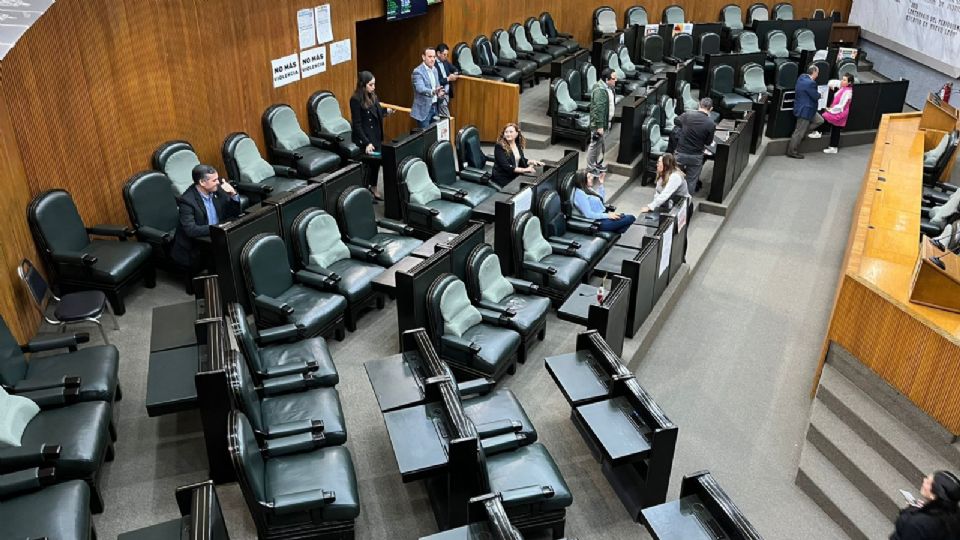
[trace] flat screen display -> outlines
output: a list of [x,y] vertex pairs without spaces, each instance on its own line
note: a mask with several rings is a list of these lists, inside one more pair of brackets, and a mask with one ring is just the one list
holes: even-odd
[[399,20],[425,14],[429,0],[386,0],[386,18],[388,21],[393,20]]

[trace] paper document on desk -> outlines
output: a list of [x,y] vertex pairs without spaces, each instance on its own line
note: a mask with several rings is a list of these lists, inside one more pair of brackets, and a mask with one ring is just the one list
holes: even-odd
[[666,230],[662,237],[661,254],[658,271],[658,277],[662,276],[669,267],[671,255],[673,236],[673,230]]
[[818,87],[819,96],[818,107],[819,110],[825,109],[827,106],[827,102],[829,90],[829,85],[822,85]]

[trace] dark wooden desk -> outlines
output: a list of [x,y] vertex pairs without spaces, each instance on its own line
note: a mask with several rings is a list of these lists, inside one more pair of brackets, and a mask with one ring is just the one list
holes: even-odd
[[546,368],[568,402],[573,407],[597,401],[608,397],[610,378],[596,364],[596,360],[589,351],[582,350],[571,353],[545,358]]
[[629,260],[633,259],[638,255],[640,250],[637,248],[618,245],[614,245],[596,265],[594,268],[594,274],[600,273],[611,275],[621,273],[624,260]]
[[652,448],[645,435],[650,431],[636,415],[635,409],[628,399],[622,396],[576,407],[575,417],[590,433],[602,456],[601,463],[615,466],[640,459]]
[[422,243],[418,248],[411,252],[411,255],[425,259],[433,255],[438,244],[449,242],[458,236],[458,234],[444,231],[436,234]]
[[507,201],[513,194],[502,192],[495,193],[473,208],[471,212],[471,217],[478,219],[486,223],[492,223],[495,218],[495,207],[497,201]]
[[562,305],[558,310],[558,316],[561,320],[565,320],[576,324],[587,325],[588,321],[590,306],[599,306],[600,304],[597,299],[597,295],[598,287],[587,284],[579,284],[578,286]]
[[372,285],[373,289],[379,292],[394,296],[396,289],[396,274],[400,271],[408,271],[418,264],[424,261],[422,257],[412,255],[402,259],[395,264],[380,274],[373,280]]
[[445,468],[448,462],[447,453],[447,439],[440,433],[443,420],[442,407],[437,404],[425,404],[384,413],[384,420],[403,482],[411,482],[429,477]]
[[710,514],[698,495],[690,495],[674,501],[641,510],[647,528],[655,540],[724,540],[730,538]]
[[146,401],[148,416],[154,417],[197,408],[197,395],[195,380],[199,364],[199,346],[193,345],[150,353],[149,362]]
[[379,404],[381,412],[386,412],[422,403],[425,396],[424,390],[421,385],[422,375],[420,371],[419,357],[416,353],[408,352],[365,362],[364,367]]
[[150,342],[150,353],[194,345],[198,343],[195,327],[195,322],[197,318],[197,309],[195,300],[182,303],[153,308],[152,316]]

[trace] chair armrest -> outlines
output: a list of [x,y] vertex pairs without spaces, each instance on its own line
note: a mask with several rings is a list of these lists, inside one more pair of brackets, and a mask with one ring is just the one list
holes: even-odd
[[497,381],[487,378],[479,378],[457,384],[458,393],[461,398],[473,395],[483,395],[489,393],[494,387]]
[[567,227],[572,231],[585,234],[594,235],[599,231],[599,224],[595,222],[591,222],[576,220],[576,221],[572,218],[567,221]]
[[16,384],[10,389],[10,393],[14,393],[26,397],[32,397],[25,394],[28,393],[53,389],[58,394],[62,392],[62,389],[77,388],[81,387],[82,379],[78,376],[64,376],[55,382],[51,382],[30,384],[30,380],[23,380]]
[[445,186],[439,186],[441,193],[441,200],[449,201],[460,204],[464,204],[465,197],[466,193],[462,191],[453,189]]
[[322,446],[324,442],[324,438],[323,434],[307,433],[300,434],[276,439],[269,439],[264,442],[261,449],[262,454],[268,458],[290,455],[312,450]]
[[135,231],[149,241],[162,244],[166,244],[173,241],[173,234],[148,226],[141,226]]
[[457,336],[449,335],[444,334],[440,336],[440,342],[453,350],[468,354],[472,356],[477,354],[481,350],[480,346],[474,343]]
[[270,439],[284,438],[304,434],[322,434],[324,430],[324,425],[321,420],[317,420],[303,419],[305,420],[286,422],[270,426],[266,430],[265,436]]
[[422,205],[417,203],[407,202],[406,205],[408,210],[414,213],[432,218],[432,217],[440,214],[439,210]]
[[482,74],[486,75],[499,76],[499,72],[494,67],[486,66],[479,66]]
[[[292,375],[300,378],[310,372],[317,371],[319,366],[314,359],[304,361],[287,363],[277,366],[270,367],[266,370],[266,374],[273,380],[273,378],[284,378]],[[286,388],[284,391],[278,393],[285,393],[290,388]],[[264,381],[264,386],[267,387],[267,381]],[[298,327],[298,332],[301,330]]]
[[288,150],[282,148],[276,147],[271,147],[271,152],[275,154],[279,157],[287,160],[296,161],[303,158],[303,155],[297,152]]
[[351,238],[353,237],[347,239],[347,242],[369,250],[378,254],[383,252],[383,248],[377,244],[361,238]]
[[29,398],[44,410],[57,408],[79,402],[79,377],[76,377],[77,385],[71,385],[57,386],[48,388],[17,391],[16,395]]
[[282,177],[293,178],[297,176],[297,172],[294,168],[286,166],[280,165],[272,165],[275,174]]
[[550,242],[555,243],[562,246],[568,246],[573,249],[579,249],[581,246],[581,244],[575,240],[571,240],[556,236],[552,236],[547,239],[549,243]]
[[548,243],[551,246],[553,254],[558,255],[571,257],[576,256],[577,247],[575,247],[571,244],[567,243],[562,243],[552,239],[548,239]]
[[336,146],[336,144],[325,139],[320,137],[310,136],[309,139],[312,146],[322,149],[329,150],[333,150]]
[[491,438],[500,435],[518,433],[523,428],[522,423],[514,420],[504,419],[498,420],[475,425],[479,437],[484,438]]
[[103,236],[112,236],[121,239],[125,239],[128,237],[133,236],[134,232],[129,227],[113,224],[99,224],[92,227],[87,227],[86,230],[88,234]]
[[286,317],[294,313],[294,308],[289,305],[274,298],[263,295],[256,295],[254,298],[254,302],[257,307],[278,315]]
[[238,190],[243,193],[247,193],[259,195],[266,195],[273,192],[273,187],[266,185],[250,182],[234,182],[233,184],[236,188]]
[[284,340],[288,340],[299,337],[299,328],[293,324],[287,324],[279,326],[263,329],[258,332],[257,342],[261,345],[273,343]]
[[556,268],[550,266],[539,262],[532,261],[528,261],[524,260],[522,263],[522,267],[526,270],[534,271],[535,272],[546,275],[553,275],[557,273]]
[[23,352],[28,352],[32,353],[65,348],[72,352],[76,352],[78,344],[90,342],[89,333],[83,332],[72,334],[52,337],[35,338],[20,347]]
[[478,310],[481,315],[483,322],[490,325],[504,327],[508,327],[512,314],[509,314],[505,311],[501,311],[489,310],[479,306]]
[[29,493],[45,486],[55,483],[55,469],[51,467],[41,469],[39,468],[32,468],[6,474],[0,475],[0,498],[8,498],[14,495]]
[[551,498],[555,495],[554,489],[550,486],[531,485],[500,492],[502,502],[505,507],[533,503],[545,500]]
[[464,167],[459,171],[458,176],[463,180],[482,185],[488,185],[490,181],[490,174],[483,170],[470,167]]
[[481,439],[480,443],[487,457],[503,452],[513,450],[522,446],[526,443],[527,439],[525,434],[512,432]]
[[0,449],[0,472],[5,474],[10,472],[37,467],[45,467],[55,463],[60,457],[62,449],[60,445],[44,443],[33,447],[12,447]]
[[336,500],[335,492],[321,489],[315,489],[306,491],[288,494],[283,494],[273,498],[272,503],[272,509],[275,514],[282,515],[305,512],[324,507],[332,503]]
[[506,277],[507,281],[510,282],[516,291],[525,294],[535,294],[539,293],[540,289],[539,285],[529,281],[517,278],[510,277]]
[[715,90],[711,89],[710,92],[710,96],[714,101],[717,105],[723,98],[724,94],[721,93]]
[[[279,370],[276,372],[279,376],[273,377],[266,379],[262,382],[261,391],[264,396],[275,396],[304,390],[310,388],[313,378],[306,363],[285,366],[283,370]],[[268,373],[272,376],[274,372]]]
[[755,94],[750,92],[746,89],[737,87],[739,88],[734,88],[734,93],[735,93],[742,96],[752,100],[753,98],[753,94]]
[[351,258],[366,261],[371,261],[375,259],[378,254],[378,252],[374,250],[365,248],[350,242],[345,242],[346,245],[350,253]]
[[318,138],[335,145],[344,142],[345,139],[342,136],[334,134],[318,132],[312,138]]
[[481,299],[474,303],[478,307],[493,312],[506,315],[509,317],[513,317],[516,313],[515,311],[511,309],[484,299]]
[[516,68],[517,64],[516,60],[500,58],[497,58],[496,65],[498,66]]
[[664,56],[662,60],[666,63],[675,64],[679,64],[683,62],[684,61],[676,57],[668,56]]
[[303,270],[296,271],[293,279],[297,282],[319,290],[332,291],[335,289],[335,284],[341,279],[337,274],[325,270],[318,266],[312,265]]
[[401,222],[384,218],[376,221],[378,227],[393,231],[399,234],[410,236],[415,232],[413,228]]
[[90,254],[69,250],[67,251],[59,251],[51,253],[51,256],[54,262],[58,263],[69,264],[80,266],[90,266],[96,263],[98,259]]

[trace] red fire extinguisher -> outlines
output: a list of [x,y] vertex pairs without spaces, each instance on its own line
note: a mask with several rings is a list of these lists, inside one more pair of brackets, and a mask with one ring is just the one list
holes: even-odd
[[952,92],[952,82],[948,82],[941,88],[941,98],[944,103],[949,103]]

